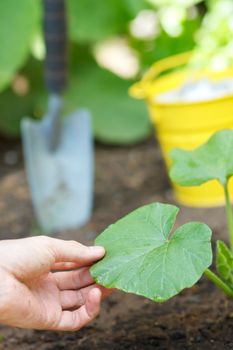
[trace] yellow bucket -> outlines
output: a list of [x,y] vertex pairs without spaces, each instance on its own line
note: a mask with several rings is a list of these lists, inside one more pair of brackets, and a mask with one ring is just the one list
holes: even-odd
[[[225,78],[233,77],[233,69],[229,69],[219,72],[214,72],[203,70],[195,73],[187,68],[167,74],[160,75],[168,70],[182,65],[188,62],[192,53],[188,52],[167,58],[157,62],[152,66],[144,76],[141,81],[133,85],[129,91],[130,95],[138,99],[146,99],[149,110],[150,116],[156,128],[157,138],[161,146],[165,161],[168,169],[171,163],[169,156],[169,152],[174,148],[193,149],[207,141],[210,136],[215,132],[222,129],[233,129],[233,94],[223,97],[211,100],[198,102],[181,102],[169,103],[157,102],[156,97],[160,94],[178,88],[188,79],[192,78],[196,80],[206,77],[213,81]],[[222,189],[217,181],[211,181],[198,187],[183,187],[174,185],[175,194],[178,201],[182,204],[197,207],[212,207],[224,204],[224,194]],[[230,188],[231,198],[233,198],[233,180],[229,184]]]

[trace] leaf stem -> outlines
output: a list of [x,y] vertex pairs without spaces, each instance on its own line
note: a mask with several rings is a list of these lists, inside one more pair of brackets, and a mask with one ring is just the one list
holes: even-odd
[[213,272],[209,269],[206,269],[204,273],[211,281],[221,289],[223,290],[225,294],[231,298],[233,298],[233,290],[223,281]]
[[233,217],[232,210],[231,206],[229,193],[228,188],[228,180],[224,186],[224,190],[226,206],[226,212],[228,224],[229,232],[230,244],[231,250],[233,253]]

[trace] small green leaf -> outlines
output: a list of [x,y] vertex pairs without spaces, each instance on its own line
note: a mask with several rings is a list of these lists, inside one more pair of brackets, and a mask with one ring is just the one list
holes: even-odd
[[206,225],[201,223],[195,222],[188,223],[178,228],[171,237],[171,231],[174,224],[179,209],[172,205],[158,203],[154,203],[143,207],[136,210],[109,227],[96,239],[96,244],[104,246],[106,251],[105,257],[91,268],[91,274],[98,283],[108,288],[116,288],[129,292],[144,296],[155,301],[164,301],[172,297],[185,288],[190,287],[199,280],[203,273],[211,263],[212,259],[212,254],[210,241],[211,237],[211,229]]
[[178,149],[174,149],[171,153],[171,158],[173,162],[170,172],[170,176],[173,182],[183,186],[197,186],[214,179],[218,180],[221,184],[225,185],[227,181],[233,174],[233,159],[232,155],[233,147],[233,130],[224,130],[216,133],[203,145],[193,150],[189,151]]
[[216,264],[217,270],[220,276],[229,286],[233,287],[233,255],[224,242],[218,240],[217,245],[217,249]]

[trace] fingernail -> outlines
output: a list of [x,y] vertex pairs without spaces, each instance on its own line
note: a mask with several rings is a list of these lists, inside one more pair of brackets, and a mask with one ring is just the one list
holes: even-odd
[[91,247],[90,247],[93,252],[93,253],[103,256],[105,254],[105,250],[104,247],[100,246],[93,246]]

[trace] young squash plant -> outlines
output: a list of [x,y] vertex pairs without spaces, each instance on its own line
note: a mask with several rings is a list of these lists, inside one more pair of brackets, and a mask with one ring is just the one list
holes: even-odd
[[233,220],[228,190],[228,182],[233,173],[233,157],[231,153],[233,149],[233,131],[227,130],[215,134],[206,144],[193,151],[174,150],[172,154],[173,164],[170,175],[173,181],[184,186],[196,186],[213,179],[217,179],[223,186],[226,200],[226,204],[230,235],[231,249],[222,241],[217,241],[217,255],[216,264],[218,275],[207,268],[212,264],[211,230],[206,224],[198,222],[190,222],[172,231],[179,210],[175,205],[155,203],[139,208],[110,226],[98,236],[95,243],[104,246],[106,251],[105,257],[91,268],[91,273],[96,282],[108,288],[116,288],[124,291],[141,295],[157,302],[166,301],[180,292],[185,288],[191,287],[200,279],[203,273],[225,292],[229,297],[233,297]]
[[171,158],[173,162],[170,172],[170,177],[174,183],[184,186],[197,186],[212,180],[217,180],[222,187],[225,195],[226,211],[228,224],[230,245],[229,247],[222,241],[217,241],[216,258],[216,268],[218,275],[209,270],[205,270],[205,274],[219,287],[229,296],[233,298],[233,216],[228,188],[229,180],[233,174],[233,130],[223,130],[214,134],[206,143],[192,151],[187,151],[179,149],[174,149],[171,153]]

